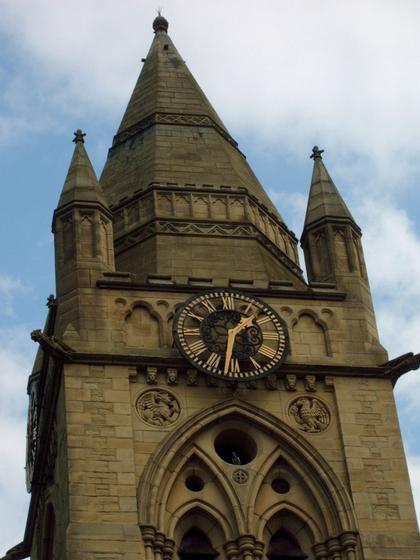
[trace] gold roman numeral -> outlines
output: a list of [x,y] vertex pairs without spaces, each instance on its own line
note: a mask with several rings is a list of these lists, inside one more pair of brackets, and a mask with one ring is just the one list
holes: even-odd
[[199,336],[200,334],[200,329],[198,328],[185,328],[183,332],[184,336]]
[[269,357],[267,358],[272,359],[275,357],[276,353],[276,351],[269,347],[263,344],[259,349],[258,352],[264,356]]
[[207,346],[205,344],[202,340],[199,340],[189,345],[190,350],[194,353],[194,354],[199,355],[205,351],[207,350]]
[[201,322],[203,319],[203,317],[195,314],[191,312],[188,312],[187,315],[192,318],[196,319]]
[[234,310],[235,308],[234,296],[222,296],[223,309],[227,309]]
[[263,332],[264,341],[265,340],[271,340],[275,341],[279,340],[280,336],[276,331],[265,331],[267,332]]
[[252,357],[249,358],[254,367],[254,368],[258,369],[261,368],[261,364]]
[[217,369],[219,365],[221,358],[221,356],[214,352],[212,352],[208,359],[207,358],[206,365],[210,368]]
[[209,312],[213,312],[217,310],[216,309],[214,305],[209,300],[205,300],[200,302]]
[[271,319],[270,317],[266,315],[256,320],[256,323],[260,325],[264,324],[271,321]]
[[248,315],[248,313],[249,313],[251,309],[253,304],[251,303],[249,303],[245,309],[243,313],[246,315]]
[[238,359],[234,358],[232,358],[230,364],[230,371],[233,373],[240,373],[240,369]]

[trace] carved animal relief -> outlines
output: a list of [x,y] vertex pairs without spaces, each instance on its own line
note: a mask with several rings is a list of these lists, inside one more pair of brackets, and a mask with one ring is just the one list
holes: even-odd
[[173,424],[178,419],[180,412],[180,405],[176,397],[167,391],[165,390],[158,389],[147,391],[138,396],[136,403],[136,410],[141,420],[152,426],[165,426]]
[[312,397],[299,397],[291,402],[289,409],[289,415],[293,417],[297,425],[300,430],[309,433],[316,433],[324,431],[329,426],[331,417],[330,413],[326,405],[316,398]]

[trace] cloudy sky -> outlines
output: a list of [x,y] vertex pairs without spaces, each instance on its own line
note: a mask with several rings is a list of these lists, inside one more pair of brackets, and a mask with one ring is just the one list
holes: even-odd
[[[229,0],[162,0],[160,4],[170,23],[169,34],[291,228],[300,236],[311,173],[310,150],[315,143],[325,149],[324,161],[363,231],[363,242],[382,341],[392,358],[409,351],[420,351],[420,35],[418,31],[420,8],[419,1],[345,0]],[[28,333],[44,324],[47,295],[54,292],[51,219],[71,157],[73,131],[80,127],[88,133],[86,146],[99,175],[107,152],[152,39],[151,23],[156,14],[157,0],[0,0],[0,158],[2,203],[0,207],[0,387],[0,554],[22,539],[28,501],[24,487],[26,384],[35,350]],[[418,401],[420,394],[420,372],[413,372],[400,380],[395,393],[417,506],[420,514],[420,455]]]

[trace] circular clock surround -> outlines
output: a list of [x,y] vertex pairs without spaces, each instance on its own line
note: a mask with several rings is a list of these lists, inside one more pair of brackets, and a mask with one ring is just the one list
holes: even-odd
[[286,324],[273,308],[258,298],[235,290],[227,289],[216,289],[203,292],[188,299],[178,310],[174,318],[173,333],[175,343],[180,352],[191,365],[209,375],[228,380],[247,381],[267,376],[280,366],[288,354],[289,340]]

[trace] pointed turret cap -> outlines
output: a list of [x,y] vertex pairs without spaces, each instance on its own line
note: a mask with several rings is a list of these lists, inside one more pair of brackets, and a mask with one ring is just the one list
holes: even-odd
[[116,135],[100,180],[110,206],[117,205],[152,184],[174,184],[183,185],[244,187],[281,220],[277,210],[259,182],[231,135],[194,78],[167,33],[168,23],[160,14],[153,23],[155,36]]
[[57,209],[61,209],[71,203],[78,202],[82,203],[86,202],[93,203],[99,203],[107,209],[109,209],[94,170],[84,146],[84,139],[85,135],[79,128],[74,134],[75,147],[73,155],[59,201]]
[[318,146],[314,146],[311,157],[314,161],[314,165],[308,202],[305,219],[305,228],[325,218],[347,219],[357,225],[328,172],[322,160],[322,154],[325,150],[320,150]]

